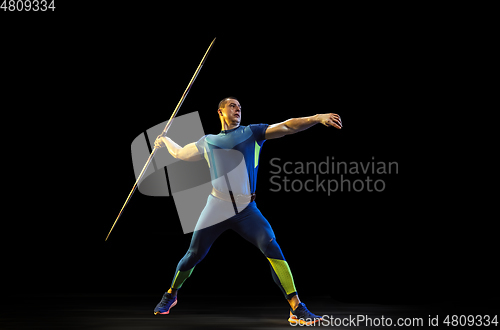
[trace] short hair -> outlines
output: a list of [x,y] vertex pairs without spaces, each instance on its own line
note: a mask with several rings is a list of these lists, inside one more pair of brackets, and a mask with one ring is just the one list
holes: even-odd
[[238,101],[239,102],[236,97],[230,96],[225,98],[219,102],[219,107],[218,109],[224,108],[229,99],[234,99]]

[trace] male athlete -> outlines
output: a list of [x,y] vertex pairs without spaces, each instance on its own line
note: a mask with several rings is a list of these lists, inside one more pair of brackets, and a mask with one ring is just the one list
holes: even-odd
[[257,207],[255,201],[256,180],[260,150],[265,140],[275,139],[302,131],[319,123],[341,129],[342,125],[339,115],[331,113],[291,119],[273,125],[263,124],[240,126],[242,112],[240,102],[235,97],[227,97],[219,103],[218,113],[222,128],[218,135],[205,135],[199,140],[181,147],[168,137],[158,136],[155,142],[155,148],[167,147],[170,154],[175,158],[187,161],[206,160],[210,169],[213,189],[199,218],[191,240],[190,246],[184,257],[179,261],[170,287],[154,310],[154,314],[169,314],[171,308],[177,304],[177,293],[196,265],[205,257],[213,243],[222,232],[232,229],[260,249],[269,261],[273,279],[280,288],[290,305],[290,316],[288,321],[293,324],[311,324],[321,321],[321,317],[310,312],[299,299],[290,269],[275,238],[274,233],[269,223]]

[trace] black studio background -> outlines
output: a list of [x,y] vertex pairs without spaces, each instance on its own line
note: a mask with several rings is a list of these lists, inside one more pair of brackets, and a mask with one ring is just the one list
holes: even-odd
[[[38,197],[23,212],[36,211],[25,222],[12,224],[24,237],[5,258],[12,266],[13,294],[24,292],[75,294],[104,293],[162,294],[169,287],[176,265],[189,246],[190,236],[183,234],[172,198],[146,197],[137,191],[107,242],[103,241],[135,181],[129,145],[138,134],[169,118],[210,42],[217,36],[216,43],[178,115],[199,110],[205,132],[216,134],[220,129],[215,107],[222,98],[234,94],[243,106],[243,126],[252,123],[276,123],[290,118],[330,112],[340,113],[344,127],[341,131],[319,125],[299,134],[265,142],[261,155],[256,204],[271,223],[292,271],[300,296],[328,296],[341,302],[420,303],[498,299],[498,290],[494,285],[493,240],[487,223],[464,203],[471,190],[461,178],[456,162],[460,149],[450,144],[450,136],[462,131],[444,114],[444,102],[463,108],[467,102],[454,88],[454,77],[449,52],[454,46],[454,28],[433,16],[409,25],[407,14],[380,16],[351,14],[345,21],[294,20],[258,27],[248,34],[220,24],[211,32],[211,19],[204,24],[164,22],[157,12],[122,7],[80,10],[61,3],[59,9],[43,17],[31,12],[1,21],[8,29],[4,62],[12,63],[6,81],[12,109],[23,116],[24,111],[42,123],[45,148],[36,148]],[[220,237],[182,289],[183,294],[198,294],[217,289],[221,295],[268,295],[282,298],[271,278],[267,262],[257,249],[230,231]],[[379,177],[386,183],[382,192],[337,192],[328,197],[326,192],[273,192],[271,158],[292,162],[320,162],[330,158],[348,162],[398,162],[398,173]],[[29,247],[31,258],[21,257],[22,248]],[[304,176],[290,174],[290,181]]]

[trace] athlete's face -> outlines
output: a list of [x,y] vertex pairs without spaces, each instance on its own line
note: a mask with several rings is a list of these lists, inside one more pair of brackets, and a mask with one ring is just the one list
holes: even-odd
[[239,102],[237,100],[233,99],[228,99],[225,104],[224,108],[219,109],[219,114],[225,118],[227,123],[228,122],[234,125],[239,125],[241,121],[241,106]]

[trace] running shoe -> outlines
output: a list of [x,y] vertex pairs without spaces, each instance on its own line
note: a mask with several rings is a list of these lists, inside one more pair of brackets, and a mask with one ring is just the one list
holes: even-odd
[[175,306],[177,303],[177,296],[173,297],[170,293],[166,292],[163,296],[160,302],[159,302],[154,310],[154,315],[161,314],[169,314],[171,308]]
[[300,302],[296,309],[292,311],[290,308],[290,316],[288,320],[291,324],[310,325],[311,325],[322,320],[322,317],[314,314],[309,311],[306,307],[304,303]]

